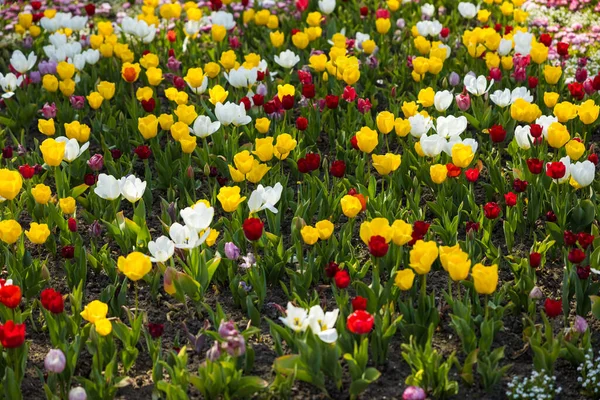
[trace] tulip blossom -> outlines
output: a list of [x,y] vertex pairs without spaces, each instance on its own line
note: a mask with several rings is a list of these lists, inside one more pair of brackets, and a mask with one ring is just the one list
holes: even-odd
[[129,176],[121,178],[118,182],[120,191],[124,198],[125,198],[132,203],[134,203],[141,199],[145,191],[146,187],[146,182],[138,178],[133,175],[129,175]]
[[251,194],[248,201],[248,206],[250,210],[250,214],[253,214],[265,209],[269,209],[273,213],[279,212],[275,206],[279,202],[284,187],[278,182],[272,187],[265,187],[259,184],[257,188]]
[[119,182],[114,176],[105,174],[100,174],[97,181],[96,186],[94,189],[94,193],[100,197],[106,200],[114,200],[118,198],[121,194]]
[[485,76],[481,75],[478,78],[473,75],[466,75],[464,79],[464,84],[467,91],[475,96],[479,96],[483,95],[489,91],[494,82],[492,79],[488,86],[487,80]]
[[309,326],[310,321],[308,317],[308,313],[305,309],[298,307],[293,306],[291,302],[288,302],[286,312],[286,316],[278,319],[291,329],[297,332],[304,332]]

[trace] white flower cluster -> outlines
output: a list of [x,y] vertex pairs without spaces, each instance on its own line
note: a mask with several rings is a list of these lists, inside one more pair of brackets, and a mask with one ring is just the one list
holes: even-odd
[[600,398],[600,356],[593,360],[593,353],[591,349],[585,356],[585,361],[577,368],[581,375],[578,380],[584,391],[589,396],[593,398]]
[[562,390],[561,388],[556,386],[556,377],[547,375],[544,370],[540,372],[533,370],[530,377],[522,377],[516,376],[507,385],[509,389],[506,393],[507,397],[512,400],[534,399],[539,400],[545,400],[543,399],[553,400]]

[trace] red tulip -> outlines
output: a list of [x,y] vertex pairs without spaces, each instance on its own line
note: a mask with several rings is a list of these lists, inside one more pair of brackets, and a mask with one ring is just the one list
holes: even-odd
[[61,252],[60,252],[62,257],[66,259],[73,259],[74,257],[74,255],[75,249],[73,245],[66,245],[62,247]]
[[263,106],[264,102],[264,96],[259,94],[255,94],[252,98],[252,102],[254,105],[255,106],[259,107]]
[[369,250],[371,255],[375,257],[382,257],[386,255],[388,251],[389,246],[384,237],[377,235],[371,237],[368,244]]
[[357,96],[356,91],[353,87],[349,86],[345,86],[342,96],[342,97],[345,101],[350,103],[354,101],[355,100]]
[[62,295],[58,292],[51,288],[47,288],[41,292],[41,302],[43,307],[47,310],[55,314],[63,313],[64,308],[64,301]]
[[95,12],[95,5],[92,3],[88,3],[84,8],[88,16],[94,16]]
[[585,92],[584,88],[582,84],[578,82],[568,83],[568,88],[570,92],[571,96],[577,100],[582,100],[585,96]]
[[468,182],[474,182],[478,179],[480,172],[477,168],[472,168],[465,171],[465,176]]
[[338,106],[339,101],[339,97],[335,95],[327,95],[325,99],[326,104],[327,108],[332,109],[336,109]]
[[68,219],[68,228],[70,232],[76,232],[77,230],[77,220],[71,217],[71,218]]
[[241,98],[240,100],[240,104],[243,104],[245,108],[246,111],[250,110],[252,106],[252,104],[249,98],[245,96],[246,97]]
[[564,42],[558,42],[556,48],[557,46],[557,52],[560,56],[564,57],[568,57],[569,53],[569,44]]
[[440,31],[440,37],[443,38],[447,38],[449,36],[450,32],[449,28],[445,27]]
[[141,159],[143,160],[147,159],[151,156],[152,152],[149,146],[145,145],[140,145],[134,149],[134,153]]
[[597,154],[593,153],[588,156],[588,160],[595,164],[596,165],[598,165],[599,161]]
[[530,267],[535,269],[539,267],[541,263],[541,254],[537,252],[531,252],[529,256],[529,261]]
[[368,15],[369,11],[368,7],[364,6],[362,7],[360,7],[360,15],[364,17],[366,17]]
[[499,143],[504,141],[506,137],[506,131],[502,126],[498,125],[493,125],[489,130],[490,139],[495,143]]
[[563,178],[566,172],[566,166],[561,162],[560,161],[556,162],[546,163],[546,175],[553,179],[558,179]]
[[152,338],[156,339],[161,337],[164,331],[164,326],[163,324],[155,323],[148,323],[147,327],[149,333]]
[[510,207],[512,207],[516,205],[517,201],[517,196],[516,194],[512,192],[509,192],[504,195],[506,205]]
[[346,270],[340,270],[335,274],[334,279],[337,288],[344,289],[348,287],[350,283],[351,280],[349,274]]
[[24,343],[25,339],[25,324],[15,324],[12,320],[8,320],[4,325],[0,325],[0,342],[4,348],[15,348],[20,347]]
[[487,202],[489,203],[485,204],[483,208],[485,217],[489,219],[496,219],[499,215],[501,210],[499,206],[496,202]]
[[359,150],[358,144],[357,142],[357,138],[355,134],[351,139],[350,141],[351,145],[355,150]]
[[513,188],[515,192],[520,193],[525,192],[529,182],[521,180],[517,178],[515,178],[515,180],[513,182]]
[[335,177],[339,178],[343,178],[345,174],[346,166],[345,162],[341,160],[336,160],[332,162],[330,169],[330,173]]
[[528,84],[529,88],[533,90],[534,89],[536,88],[539,82],[539,80],[537,77],[531,76],[528,79]]
[[307,129],[308,125],[308,120],[304,117],[298,117],[296,120],[296,128],[301,131],[305,131]]
[[461,173],[462,169],[459,167],[451,163],[447,163],[449,164],[446,164],[447,172],[448,170],[447,176],[451,178],[458,177]]
[[543,128],[541,125],[537,124],[531,124],[530,127],[530,134],[536,139],[541,137],[543,132]]
[[562,314],[562,299],[554,300],[547,298],[545,301],[544,306],[545,312],[549,318],[554,318]]
[[0,288],[0,303],[7,307],[11,309],[18,307],[21,301],[22,295],[20,287],[16,285],[2,285]]
[[362,310],[366,310],[368,302],[369,301],[365,298],[361,296],[356,296],[352,301],[352,305],[353,311]]
[[539,41],[547,47],[550,47],[552,40],[551,36],[549,34],[545,33],[541,35],[540,36]]
[[578,238],[577,235],[572,232],[568,230],[566,230],[565,232],[564,230],[563,237],[564,243],[569,246],[572,246],[576,244]]
[[542,170],[543,166],[543,162],[540,160],[535,158],[531,158],[526,161],[529,171],[533,174],[540,174]]
[[38,10],[40,9],[42,4],[41,1],[37,0],[34,0],[30,2],[32,9],[37,11]]
[[584,250],[588,248],[592,243],[594,239],[594,235],[585,232],[581,232],[577,235],[577,239],[579,244]]
[[302,88],[302,94],[305,98],[310,99],[314,98],[315,96],[315,85],[311,83],[309,84],[304,84]]
[[34,176],[35,172],[35,168],[26,164],[19,166],[18,170],[24,179],[30,179]]
[[568,259],[571,263],[576,264],[583,262],[586,256],[585,252],[578,248],[574,248],[573,250],[572,248],[568,254]]
[[372,315],[367,312],[363,310],[357,310],[348,316],[347,321],[347,327],[350,332],[357,334],[365,334],[369,333],[372,329],[374,324],[374,319]]
[[325,268],[325,273],[328,278],[332,278],[340,271],[339,266],[336,262],[332,261],[328,263],[328,264]]
[[576,272],[580,280],[584,280],[588,279],[591,273],[591,268],[589,265],[584,267],[582,266],[577,266]]
[[251,241],[255,241],[261,238],[263,231],[264,223],[258,218],[247,218],[243,224],[243,230],[245,235],[247,239]]
[[282,107],[286,110],[289,110],[293,108],[294,106],[294,96],[290,95],[284,95],[281,100]]

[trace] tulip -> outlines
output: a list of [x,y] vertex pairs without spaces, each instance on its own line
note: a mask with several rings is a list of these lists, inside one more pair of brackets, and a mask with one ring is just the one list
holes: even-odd
[[217,121],[213,122],[208,116],[198,116],[194,122],[193,126],[189,131],[196,136],[201,138],[205,138],[211,135],[217,131],[221,127],[221,122]]
[[141,279],[152,269],[151,258],[139,252],[132,252],[126,257],[120,256],[118,260],[118,269],[132,281],[136,281]]
[[145,191],[146,187],[146,182],[138,178],[133,175],[129,175],[129,176],[121,178],[118,182],[119,187],[121,195],[125,198],[132,203],[134,203],[141,199]]
[[150,261],[153,262],[163,263],[169,260],[173,256],[175,248],[175,243],[165,236],[161,236],[155,241],[150,241],[148,244],[148,249],[152,257],[150,257]]
[[66,363],[66,358],[63,352],[59,349],[51,349],[47,354],[44,361],[44,365],[47,371],[59,374],[65,369]]
[[69,139],[65,137],[58,137],[56,140],[57,143],[64,143],[65,145],[63,159],[64,160],[70,163],[76,159],[87,150],[89,146],[89,142],[84,143],[81,147],[79,144],[77,139]]
[[119,182],[114,176],[105,174],[99,174],[94,193],[100,197],[106,200],[114,200],[118,198],[121,194]]
[[475,286],[475,290],[480,294],[484,294],[488,295],[493,293],[496,289],[498,281],[498,266],[495,264],[489,267],[484,266],[484,265],[480,263],[473,266],[471,274],[473,278]]
[[231,260],[237,260],[240,256],[240,249],[232,242],[226,242],[224,248],[226,257]]

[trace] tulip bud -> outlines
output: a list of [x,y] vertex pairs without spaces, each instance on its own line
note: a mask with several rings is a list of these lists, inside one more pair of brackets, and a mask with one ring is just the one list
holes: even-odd
[[403,400],[425,400],[426,398],[426,394],[425,392],[422,388],[414,386],[410,386],[405,389],[405,390],[402,397]]
[[442,81],[442,87],[443,89],[447,89],[448,87],[448,81],[447,77],[444,77]]
[[67,222],[67,226],[68,226],[70,231],[73,232],[77,232],[77,220],[74,218],[69,218],[69,219]]
[[68,399],[71,400],[87,400],[87,395],[85,389],[82,387],[75,387],[69,391],[69,395]]
[[529,296],[529,298],[532,299],[540,299],[544,297],[544,296],[540,288],[536,286],[530,291]]
[[97,220],[93,222],[90,227],[90,232],[92,236],[96,237],[100,237],[100,236],[102,232],[102,227],[99,221],[98,222]]
[[176,210],[176,204],[173,202],[172,202],[168,205],[167,212],[172,221],[174,221],[177,219]]
[[234,260],[238,259],[240,255],[240,251],[238,247],[232,242],[227,242],[224,248],[226,257],[229,259]]
[[192,166],[188,166],[186,170],[186,176],[190,179],[194,179],[194,170]]
[[210,166],[208,164],[205,164],[203,170],[204,175],[208,177],[208,175],[209,177],[211,173]]
[[41,276],[43,280],[49,280],[50,278],[50,273],[46,265],[43,265],[42,268],[41,272]]
[[573,330],[578,333],[582,334],[586,332],[588,328],[588,324],[584,317],[578,316],[575,317],[575,320],[573,326]]
[[88,166],[94,171],[100,171],[103,167],[104,160],[103,159],[103,155],[99,154],[94,154],[87,162]]
[[460,82],[460,77],[456,72],[452,72],[449,76],[449,78],[448,80],[450,85],[453,86],[457,86]]
[[51,349],[47,354],[44,361],[45,368],[50,372],[57,373],[61,373],[65,369],[66,363],[66,359],[64,353],[59,349]]
[[465,111],[469,109],[471,104],[470,96],[467,94],[460,94],[456,96],[456,101],[458,106],[461,111]]

